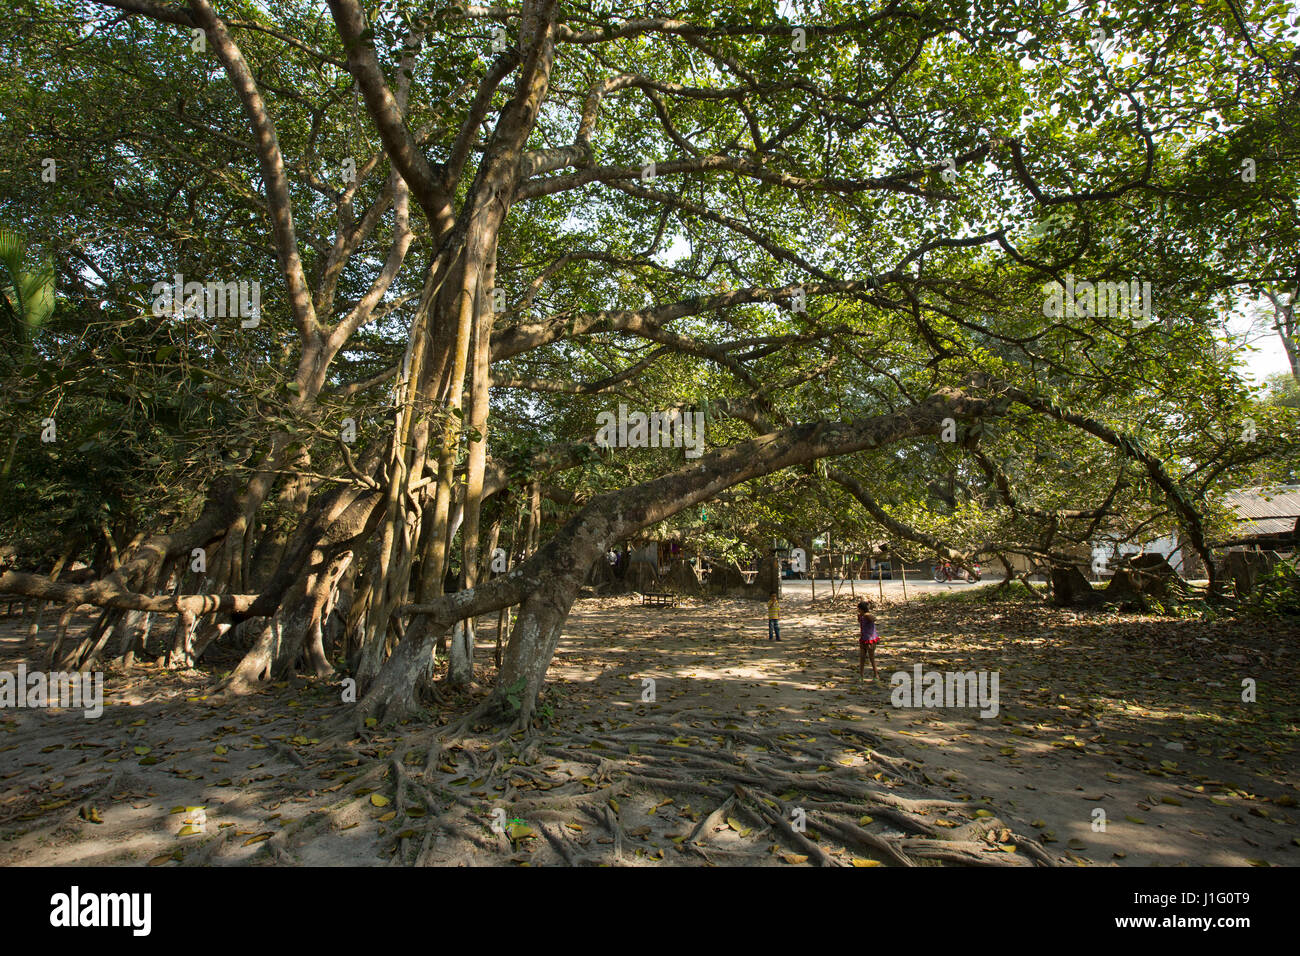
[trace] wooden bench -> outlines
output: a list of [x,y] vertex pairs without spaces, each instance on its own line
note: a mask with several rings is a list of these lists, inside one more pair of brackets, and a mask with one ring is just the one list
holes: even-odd
[[656,607],[669,607],[676,608],[678,605],[678,595],[670,592],[648,592],[642,594],[642,605]]

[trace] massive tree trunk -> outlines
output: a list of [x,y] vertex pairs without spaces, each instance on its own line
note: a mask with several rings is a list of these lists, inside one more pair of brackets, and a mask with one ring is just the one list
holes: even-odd
[[[469,419],[469,453],[464,496],[462,533],[463,547],[461,587],[472,590],[477,584],[481,566],[480,533],[486,460],[490,374],[489,369],[492,314],[490,310],[490,297],[479,292],[473,349],[472,388]],[[453,634],[446,680],[449,686],[466,686],[473,681],[473,656],[475,640],[475,617],[470,617],[463,622],[463,627]],[[490,283],[494,274],[493,264],[489,262],[487,272]]]
[[433,642],[459,620],[522,602],[523,606],[509,640],[496,687],[481,712],[497,720],[511,714],[520,723],[530,719],[564,621],[592,562],[613,544],[741,482],[811,460],[890,444],[910,436],[940,434],[945,418],[976,419],[995,412],[994,403],[953,390],[942,390],[916,406],[852,423],[819,423],[795,426],[713,452],[679,470],[628,489],[595,497],[547,543],[512,571],[472,590],[465,590],[406,610],[428,616],[418,641],[403,640],[357,708],[358,717],[382,715],[387,719],[401,719],[415,704],[416,693],[405,682],[422,671]]
[[[443,592],[448,560],[455,459],[462,431],[465,382],[476,324],[487,325],[480,337],[490,358],[490,286],[499,230],[510,208],[520,177],[520,159],[546,96],[554,53],[554,3],[528,1],[521,12],[521,46],[525,52],[514,93],[502,110],[462,211],[440,247],[434,286],[425,288],[429,320],[416,319],[408,352],[408,388],[442,413],[429,423],[430,442],[436,437],[439,449],[433,498],[428,514],[418,593],[427,601]],[[354,39],[348,58],[392,155],[409,182],[426,184],[414,188],[432,222],[439,221],[435,184],[427,182],[429,171],[409,148],[409,141],[393,120],[372,48],[366,43],[360,10],[348,0],[332,0],[331,9],[345,39]],[[381,568],[371,581],[384,586],[382,601],[372,594],[359,682],[364,686],[378,667],[391,613],[408,589],[413,543],[408,537],[407,550],[399,556],[403,541],[397,526],[401,512],[401,499],[390,488],[389,523],[380,550]],[[454,680],[467,679],[470,630],[459,648]],[[431,663],[421,659],[416,665],[422,674]],[[392,460],[404,459],[399,445]],[[485,430],[487,421],[485,402],[481,421]]]

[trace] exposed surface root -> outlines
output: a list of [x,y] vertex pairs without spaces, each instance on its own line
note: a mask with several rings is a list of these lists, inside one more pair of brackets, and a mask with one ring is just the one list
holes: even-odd
[[[614,729],[603,735],[547,732],[519,735],[462,736],[453,742],[407,738],[407,754],[428,754],[430,761],[417,781],[396,756],[384,776],[399,831],[412,824],[414,831],[393,853],[428,866],[465,861],[467,854],[488,853],[485,862],[565,865],[679,863],[807,863],[813,865],[1054,865],[1042,848],[1013,835],[1001,842],[970,839],[988,828],[1006,835],[1007,829],[984,809],[960,801],[931,798],[905,774],[892,772],[898,760],[879,761],[879,749],[863,754],[861,733],[848,745],[835,725],[803,735],[797,747],[768,746],[773,741],[756,732],[716,736],[738,742],[733,749],[711,748],[704,739],[665,735],[663,727],[645,723]],[[403,822],[407,788],[420,793],[419,816]]]
[[[0,714],[0,865],[189,865],[386,863],[392,865],[1001,865],[1106,864],[1114,846],[1084,859],[1065,849],[1091,843],[1090,811],[1100,799],[1148,817],[1162,820],[1161,839],[1186,841],[1156,860],[1236,857],[1187,830],[1231,830],[1252,853],[1285,862],[1292,835],[1288,743],[1253,762],[1259,790],[1188,784],[1236,779],[1234,765],[1138,736],[1142,727],[1078,696],[1072,681],[1058,675],[1063,655],[1090,655],[1087,629],[1054,637],[1028,679],[1011,669],[1029,658],[1027,640],[1003,633],[1040,635],[1048,609],[1014,610],[1030,622],[990,621],[963,658],[926,607],[891,623],[888,667],[1004,668],[1002,719],[894,709],[885,683],[857,682],[856,666],[821,635],[839,624],[792,620],[782,645],[763,643],[761,613],[721,603],[676,621],[612,603],[579,611],[530,725],[491,726],[478,717],[492,678],[466,692],[451,693],[424,718],[396,726],[367,724],[331,680],[275,681],[215,704],[209,675],[139,661],[130,676],[109,670],[102,719],[88,722],[80,711],[22,709]],[[1192,639],[1144,625],[1125,637],[1130,655],[1152,645],[1155,662],[1189,648],[1213,668],[1226,638],[1216,628]],[[1290,675],[1271,647],[1236,636],[1233,658],[1251,654]],[[1140,682],[1122,695],[1154,705],[1163,689]],[[1145,826],[1117,827],[1130,858]],[[344,735],[326,736],[331,718],[350,727]],[[657,695],[642,696],[645,676],[657,681]],[[904,633],[911,619],[925,625],[919,637]],[[1199,735],[1212,739],[1216,729],[1202,722]],[[1268,817],[1246,812],[1268,803]],[[68,641],[83,641],[88,621]],[[21,647],[4,660],[11,671]]]

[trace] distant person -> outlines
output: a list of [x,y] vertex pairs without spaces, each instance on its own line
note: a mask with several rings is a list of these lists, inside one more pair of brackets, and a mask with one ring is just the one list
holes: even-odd
[[769,640],[780,640],[779,629],[779,601],[777,592],[773,591],[769,593],[767,604],[767,612],[769,631]]
[[875,617],[871,612],[871,602],[862,599],[857,606],[857,616],[860,629],[859,648],[859,680],[864,679],[865,662],[870,659],[874,680],[880,680],[875,659],[875,652],[876,646],[880,639],[877,630]]

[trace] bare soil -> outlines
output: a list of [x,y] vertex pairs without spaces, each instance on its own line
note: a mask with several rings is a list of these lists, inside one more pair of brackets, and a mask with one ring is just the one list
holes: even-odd
[[[1200,622],[1109,613],[1079,614],[1019,603],[979,604],[939,600],[887,605],[881,612],[880,682],[857,679],[856,627],[851,602],[785,603],[781,642],[767,641],[764,605],[744,600],[689,601],[677,609],[644,609],[631,597],[581,600],[568,620],[537,728],[513,733],[451,725],[490,686],[495,618],[481,621],[476,666],[484,686],[431,707],[427,721],[351,733],[338,682],[296,679],[238,699],[211,697],[216,671],[167,672],[154,665],[107,671],[103,717],[55,709],[0,710],[0,865],[386,864],[495,865],[1295,865],[1300,859],[1296,830],[1299,625]],[[999,672],[1000,712],[987,720],[972,709],[904,709],[891,706],[890,674],[920,664],[927,670]],[[0,617],[0,671],[24,662],[20,619]],[[1242,679],[1255,680],[1257,701],[1243,702]]]

